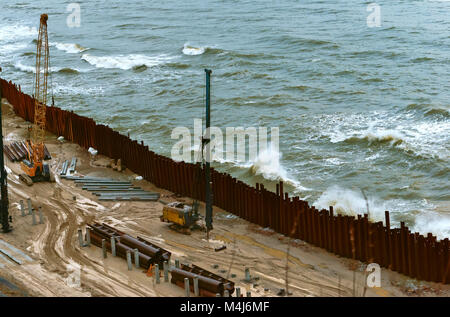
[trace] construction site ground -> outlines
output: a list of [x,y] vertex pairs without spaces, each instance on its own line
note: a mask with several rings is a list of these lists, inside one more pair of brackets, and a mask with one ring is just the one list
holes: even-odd
[[[0,296],[184,296],[184,289],[162,280],[159,285],[141,269],[128,270],[126,261],[109,253],[107,258],[103,259],[101,249],[92,245],[88,247],[79,247],[77,231],[81,227],[85,231],[86,224],[94,222],[106,223],[133,236],[141,236],[171,252],[173,261],[178,258],[181,263],[193,264],[234,281],[244,295],[248,290],[254,296],[278,296],[280,289],[286,289],[286,276],[288,280],[288,292],[293,296],[450,296],[450,286],[413,280],[405,276],[385,269],[381,269],[381,288],[365,288],[365,265],[360,262],[342,258],[298,240],[291,240],[288,248],[288,238],[252,224],[224,211],[214,207],[214,227],[208,242],[205,231],[193,231],[191,235],[185,235],[171,230],[168,224],[159,221],[164,203],[175,201],[190,203],[190,198],[176,197],[173,193],[157,188],[145,180],[136,180],[137,175],[127,169],[121,173],[109,167],[111,159],[100,156],[93,159],[87,150],[67,141],[61,142],[57,140],[58,136],[47,133],[46,144],[52,156],[49,162],[52,171],[59,171],[63,162],[77,156],[76,175],[113,178],[128,180],[144,189],[161,193],[161,199],[157,202],[101,202],[91,193],[75,186],[74,181],[63,179],[56,172],[56,182],[37,183],[30,187],[19,181],[20,164],[11,162],[5,157],[6,168],[8,172],[9,210],[12,220],[13,232],[0,234],[0,248],[14,257],[20,264],[0,253]],[[3,100],[2,114],[4,143],[25,140],[29,123],[16,116],[7,101]],[[32,216],[21,217],[19,201],[31,198],[34,209],[42,205],[45,223],[32,226]],[[73,273],[80,267],[80,284],[73,283]],[[244,270],[248,267],[253,280],[246,283]],[[213,249],[226,245],[226,250],[217,252]]]

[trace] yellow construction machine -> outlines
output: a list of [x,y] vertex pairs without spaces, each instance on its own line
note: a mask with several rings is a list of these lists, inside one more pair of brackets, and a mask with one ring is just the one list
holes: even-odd
[[200,228],[202,227],[196,223],[201,218],[197,212],[194,212],[192,207],[188,205],[178,202],[172,202],[163,207],[163,213],[160,218],[162,222],[167,222],[171,223],[171,228],[179,232],[186,234],[190,234],[192,229]]

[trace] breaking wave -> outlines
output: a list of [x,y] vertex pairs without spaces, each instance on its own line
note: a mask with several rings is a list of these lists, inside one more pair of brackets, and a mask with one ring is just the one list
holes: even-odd
[[206,51],[207,47],[196,47],[192,46],[187,43],[185,43],[183,48],[182,50],[183,54],[192,56],[204,54],[203,53]]
[[37,36],[38,35],[38,31],[36,27],[32,27],[20,25],[8,25],[4,26],[0,26],[0,41],[3,42],[15,42],[18,40],[25,39]]
[[294,187],[296,192],[302,191],[309,190],[308,188],[302,186],[298,181],[294,179],[289,176],[287,171],[281,163],[282,154],[278,151],[269,147],[268,149],[259,153],[255,160],[255,161],[243,166],[243,167],[248,169],[254,176],[260,175],[266,179],[272,181],[282,181]]
[[89,50],[89,48],[82,47],[81,45],[72,43],[67,43],[49,42],[50,46],[54,46],[55,47],[59,50],[64,51],[68,53],[73,54],[80,53]]
[[381,144],[388,143],[393,146],[401,145],[404,141],[404,137],[403,134],[395,130],[380,130],[374,131],[370,129],[359,135],[349,137],[344,140],[344,142],[351,143],[358,143],[362,141],[368,142],[369,145],[376,144]]
[[[340,187],[336,185],[332,185],[312,204],[320,209],[327,209],[331,206],[333,206],[334,211],[340,214],[355,216],[361,214],[367,213],[366,201],[362,193],[358,191]],[[368,197],[368,201],[370,214],[369,219],[376,221],[380,221],[384,219],[385,203],[379,201],[372,197]]]
[[414,224],[411,229],[412,232],[419,232],[425,235],[430,232],[434,235],[438,237],[438,239],[444,239],[450,237],[450,216],[444,213],[440,213],[435,211],[436,212],[422,212],[414,217]]
[[[400,221],[406,221],[412,232],[418,232],[424,235],[431,232],[440,239],[444,239],[450,236],[450,216],[444,213],[437,211],[434,206],[426,201],[404,202],[406,201],[392,200],[386,201],[373,197],[367,197],[367,201],[369,206],[369,219],[374,222],[383,221],[385,224],[385,210],[389,210],[391,215],[391,227],[400,227]],[[367,213],[367,208],[366,201],[361,191],[341,187],[337,185],[333,185],[325,190],[317,200],[312,204],[319,209],[327,209],[332,205],[335,212],[339,214],[354,216]],[[411,208],[413,208],[414,212],[410,212]]]
[[[283,181],[283,183],[287,184],[294,188],[294,192],[298,193],[302,191],[309,191],[310,189],[301,185],[300,182],[290,177],[288,172],[281,163],[282,154],[270,146],[267,149],[258,154],[254,160],[249,162],[244,162],[235,159],[233,151],[229,153],[226,151],[218,153],[216,149],[212,149],[212,161],[222,164],[229,165],[245,171],[252,177],[260,176],[266,180],[276,182]],[[200,159],[201,156],[199,148],[193,145],[190,149],[196,159]]]
[[450,109],[436,105],[432,105],[414,104],[410,104],[407,106],[407,110],[417,110],[422,113],[423,113],[424,116],[434,117],[432,116],[441,116],[445,118],[450,118]]
[[111,69],[113,68],[125,70],[134,69],[140,69],[145,66],[146,67],[151,67],[159,65],[164,63],[172,58],[165,55],[153,56],[149,56],[137,54],[124,55],[112,56],[95,56],[87,54],[83,54],[81,59],[98,68],[104,68]]
[[[58,73],[73,74],[77,74],[82,71],[79,71],[81,70],[65,67],[64,68],[58,67],[51,67],[50,70],[53,73]],[[19,62],[14,65],[15,68],[21,71],[31,73],[36,73],[36,69],[35,66],[33,66],[25,65]]]
[[[383,112],[379,113],[375,112],[370,117],[365,114],[346,115],[342,114],[325,115],[318,118],[320,125],[325,126],[331,121],[337,123],[319,132],[329,139],[331,143],[340,143],[354,145],[358,145],[364,148],[375,146],[381,148],[400,150],[407,155],[422,159],[429,159],[448,160],[450,148],[448,144],[448,137],[450,129],[450,121],[433,117],[428,120],[414,121],[412,124],[409,118],[413,114],[407,114],[407,116],[403,113],[393,116]],[[409,110],[420,107],[420,112],[424,114],[422,106],[410,105]]]

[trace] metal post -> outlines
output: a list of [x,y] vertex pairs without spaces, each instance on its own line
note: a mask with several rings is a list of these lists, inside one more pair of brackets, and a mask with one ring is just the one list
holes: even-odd
[[160,275],[159,264],[155,264],[155,274],[156,284],[160,284]]
[[236,297],[241,297],[241,291],[239,287],[237,288],[236,289]]
[[31,215],[32,215],[32,205],[31,200],[29,197],[27,200],[28,210],[28,214]]
[[175,262],[175,266],[176,268],[180,268],[180,264],[178,259],[176,259]]
[[139,268],[139,251],[136,247],[136,249],[134,249],[134,254],[135,264],[136,268]]
[[106,240],[107,239],[102,239],[102,243],[103,257],[104,258],[106,259],[107,257]]
[[247,297],[251,297],[251,292],[249,291],[247,291]]
[[205,218],[207,233],[207,237],[209,240],[209,231],[213,229],[212,224],[212,202],[211,191],[210,168],[210,159],[211,161],[210,152],[210,130],[209,132],[210,124],[210,78],[212,71],[208,69],[205,69],[206,77],[206,134],[204,144],[206,147],[205,180],[206,188],[205,202],[206,204],[205,214]]
[[194,295],[198,297],[199,296],[199,292],[198,277],[194,277],[193,279],[194,287]]
[[251,279],[250,274],[249,268],[245,268],[245,281],[250,282]]
[[164,261],[163,265],[164,273],[164,282],[168,282],[169,281],[168,274],[168,268],[169,266],[167,261]]
[[130,250],[127,250],[126,253],[128,268],[129,272],[130,270],[131,272],[132,268],[131,254]]
[[114,236],[110,238],[111,242],[111,250],[112,256],[116,256],[116,249],[115,238]]
[[[2,229],[4,233],[10,232],[11,230],[9,223],[9,213],[8,209],[9,209],[8,193],[7,182],[7,173],[4,164],[3,146],[2,123],[2,115],[1,111],[2,105],[1,98],[2,100],[2,88],[0,82],[0,152],[1,150],[0,159],[0,169],[1,173],[0,180],[1,203],[0,210],[0,218],[2,225]],[[1,73],[1,67],[0,70]]]
[[90,230],[91,230],[88,226],[86,229],[86,236],[87,246],[90,246],[91,242],[90,235]]
[[37,224],[36,221],[36,217],[35,212],[36,211],[32,210],[32,225],[36,225]]
[[78,229],[78,234],[79,246],[82,247],[83,247],[83,243],[82,230],[80,229]]
[[26,216],[25,211],[24,203],[23,200],[20,200],[20,205],[21,213],[22,217]]
[[42,209],[42,207],[39,207],[39,223],[42,224],[44,223]]
[[189,280],[188,278],[184,278],[184,282],[185,286],[186,297],[190,297],[190,291]]

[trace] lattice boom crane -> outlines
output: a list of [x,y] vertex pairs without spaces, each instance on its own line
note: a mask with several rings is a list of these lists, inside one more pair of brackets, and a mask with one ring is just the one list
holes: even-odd
[[36,70],[34,82],[34,96],[35,100],[34,117],[34,122],[31,133],[31,140],[27,140],[28,160],[23,160],[21,164],[22,170],[26,173],[20,175],[22,180],[31,186],[34,182],[50,180],[50,170],[48,165],[43,163],[45,157],[44,146],[46,119],[47,92],[49,75],[49,48],[47,28],[48,14],[42,14],[40,18],[40,25],[37,43],[36,60]]

